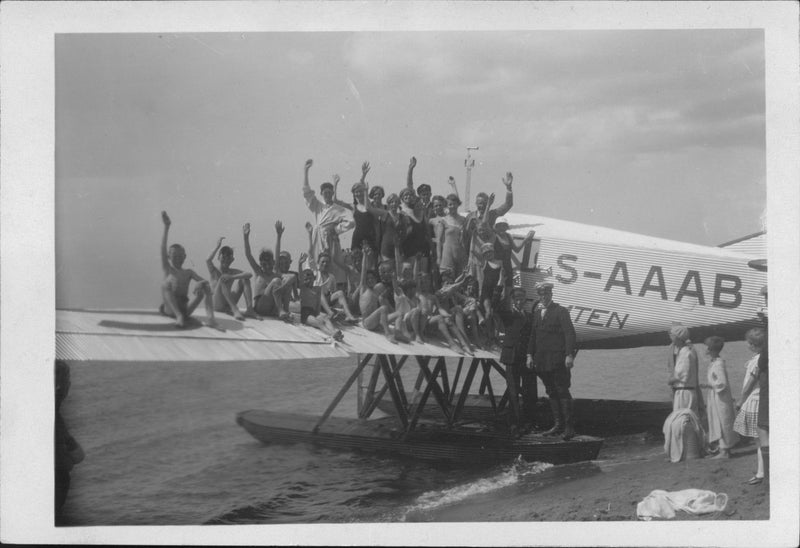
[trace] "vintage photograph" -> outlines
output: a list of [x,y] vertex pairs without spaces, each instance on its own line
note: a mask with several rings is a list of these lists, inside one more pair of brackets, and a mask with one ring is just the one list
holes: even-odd
[[[770,180],[770,30],[758,25],[537,25],[530,6],[518,6],[498,25],[448,25],[452,4],[423,11],[388,6],[386,13],[410,18],[405,24],[350,25],[344,6],[328,29],[281,24],[116,29],[66,28],[52,32],[52,300],[51,400],[44,407],[53,441],[47,515],[56,534],[129,526],[183,526],[237,536],[241,526],[399,526],[414,534],[447,524],[529,527],[550,523],[624,527],[637,522],[725,521],[725,530],[752,529],[784,515],[773,487],[788,469],[770,450],[769,393],[769,321],[786,306],[769,300],[775,251],[788,243],[770,205],[780,187]],[[480,543],[539,544],[530,538],[489,537]],[[310,4],[296,3],[290,21],[302,22]],[[509,24],[517,13],[532,18],[522,25]],[[440,536],[447,545],[470,541]],[[480,21],[482,2],[469,15]]]

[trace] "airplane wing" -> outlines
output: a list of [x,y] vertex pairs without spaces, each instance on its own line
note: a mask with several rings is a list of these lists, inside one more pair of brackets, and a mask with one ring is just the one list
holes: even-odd
[[767,235],[766,231],[756,233],[752,234],[718,245],[718,247],[737,252],[751,256],[763,257],[767,257]]
[[752,268],[763,272],[767,271],[767,241],[766,232],[762,231],[721,244],[718,247],[751,256],[764,257],[757,259],[752,259],[747,264]]
[[[183,363],[192,362],[252,362],[339,358],[362,354],[416,355],[458,357],[462,356],[443,345],[432,343],[391,343],[380,333],[371,332],[360,327],[343,327],[344,339],[343,343],[334,343],[320,331],[298,323],[291,324],[275,319],[239,321],[218,315],[219,328],[210,328],[195,320],[188,327],[181,329],[175,327],[172,320],[153,311],[107,310],[56,310],[56,358],[71,361],[146,362]],[[497,355],[490,352],[478,351],[476,357],[498,359]]]

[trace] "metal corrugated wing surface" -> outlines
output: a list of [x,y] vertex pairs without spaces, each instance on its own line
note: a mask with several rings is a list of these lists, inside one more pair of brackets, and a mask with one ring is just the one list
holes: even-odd
[[[344,343],[332,343],[321,331],[299,324],[290,324],[274,319],[236,321],[228,317],[217,318],[221,329],[210,328],[197,323],[185,329],[175,329],[172,320],[153,312],[139,311],[56,310],[56,358],[74,361],[198,362],[245,362],[278,360],[340,358],[358,354],[425,355],[436,356],[461,356],[446,347],[433,343],[391,343],[382,334],[370,332],[359,327],[343,327]],[[480,357],[497,358],[496,354],[480,351]]]

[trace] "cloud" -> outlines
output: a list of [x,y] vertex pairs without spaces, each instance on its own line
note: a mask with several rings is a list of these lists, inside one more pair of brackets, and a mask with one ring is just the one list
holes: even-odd
[[[514,137],[544,146],[575,147],[583,151],[602,151],[625,146],[630,152],[663,150],[693,146],[764,146],[764,88],[763,33],[758,30],[716,30],[700,31],[658,31],[578,31],[409,33],[358,33],[346,43],[345,56],[352,69],[357,72],[367,86],[372,76],[395,87],[398,97],[443,98],[452,104],[463,105],[470,123],[460,130],[465,139],[474,140],[498,127],[509,111],[525,129]],[[481,112],[492,110],[485,118]]]

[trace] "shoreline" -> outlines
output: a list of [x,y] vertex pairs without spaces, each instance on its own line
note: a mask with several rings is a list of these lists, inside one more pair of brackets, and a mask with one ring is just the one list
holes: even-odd
[[752,441],[734,448],[729,459],[696,459],[675,463],[667,462],[662,443],[642,435],[625,440],[611,440],[611,446],[600,451],[600,460],[554,467],[524,481],[456,503],[406,516],[409,522],[595,521],[639,521],[636,516],[637,505],[653,490],[676,491],[687,489],[699,489],[728,494],[728,503],[723,511],[695,516],[678,510],[671,521],[692,520],[769,520],[769,487],[767,481],[755,486],[746,483],[754,474],[756,466],[756,443]]

